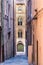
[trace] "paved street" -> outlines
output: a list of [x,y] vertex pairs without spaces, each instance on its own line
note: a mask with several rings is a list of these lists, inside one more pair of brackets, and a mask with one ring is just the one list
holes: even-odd
[[29,65],[28,62],[28,60],[26,56],[15,56],[17,57],[13,57],[8,60],[7,60],[3,63],[0,64],[1,65]]

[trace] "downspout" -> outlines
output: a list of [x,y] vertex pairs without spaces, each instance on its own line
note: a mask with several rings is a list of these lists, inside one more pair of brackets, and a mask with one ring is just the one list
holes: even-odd
[[15,56],[15,35],[14,24],[14,0],[13,1],[13,56]]

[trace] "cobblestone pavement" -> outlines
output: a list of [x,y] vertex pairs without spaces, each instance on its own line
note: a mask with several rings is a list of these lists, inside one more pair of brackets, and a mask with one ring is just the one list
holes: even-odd
[[0,65],[29,65],[28,62],[28,60],[26,56],[17,56],[10,58],[10,59],[5,61],[4,63],[0,63]]

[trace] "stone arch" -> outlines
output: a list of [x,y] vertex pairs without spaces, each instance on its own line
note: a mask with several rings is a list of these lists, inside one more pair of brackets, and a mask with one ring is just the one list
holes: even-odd
[[24,46],[22,42],[20,40],[17,45],[17,52],[24,52]]

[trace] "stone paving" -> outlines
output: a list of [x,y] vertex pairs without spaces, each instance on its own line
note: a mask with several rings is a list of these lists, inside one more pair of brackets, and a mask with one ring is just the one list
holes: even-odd
[[28,58],[25,56],[17,56],[13,57],[7,60],[3,63],[0,63],[0,65],[29,65],[28,62]]

